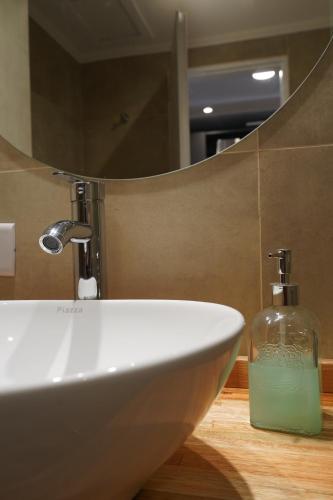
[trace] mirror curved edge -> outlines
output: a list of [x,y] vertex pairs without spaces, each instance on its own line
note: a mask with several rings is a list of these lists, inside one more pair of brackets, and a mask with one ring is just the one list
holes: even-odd
[[[258,131],[262,130],[274,123],[275,120],[280,120],[280,115],[299,95],[310,82],[312,77],[315,76],[319,67],[333,49],[333,36],[332,36],[324,51],[310,72],[305,79],[289,97],[280,109],[275,111],[266,121],[240,141],[213,156],[195,164],[176,170],[159,174],[152,176],[131,178],[109,179],[79,174],[83,180],[99,182],[122,182],[135,181],[139,182],[156,178],[162,178],[174,174],[176,175],[184,173],[190,169],[198,167],[203,167],[209,164],[211,160],[219,156],[230,153],[247,153],[256,151],[257,147],[253,145],[244,148],[245,141],[250,141],[252,135],[254,139],[253,143],[257,143],[256,135]],[[57,168],[30,156],[16,147],[4,137],[0,135],[0,151],[8,157],[15,165],[13,171],[17,171],[17,163],[20,169],[35,170],[42,168],[48,168],[54,173],[62,169]],[[67,170],[62,171],[69,176],[78,175]]]
[[[315,74],[318,68],[327,56],[329,52],[333,50],[333,35],[316,63],[308,75],[300,84],[288,98],[282,106],[271,115],[268,119],[240,141],[230,146],[223,151],[211,157],[196,163],[180,169],[151,176],[128,178],[117,178],[109,179],[74,173],[68,170],[63,170],[48,164],[29,155],[20,150],[4,137],[0,134],[0,149],[2,153],[7,154],[14,164],[19,163],[20,169],[34,170],[41,168],[48,168],[52,171],[56,172],[60,170],[69,175],[77,175],[84,180],[99,182],[115,182],[142,181],[156,178],[160,178],[174,174],[180,174],[190,169],[204,166],[218,156],[222,156],[229,153],[246,153],[255,151],[258,148],[254,145],[244,148],[244,144],[251,140],[251,136],[256,137],[257,132],[274,123],[274,121],[280,119],[280,115],[301,92]],[[18,170],[15,166],[13,171]],[[255,137],[254,142],[258,141]]]
[[[201,164],[208,158],[206,158],[187,166],[180,170],[165,171],[160,173],[154,173],[154,175],[134,175],[122,176],[122,172],[120,169],[119,175],[112,177],[108,177],[92,175],[87,171],[78,171],[69,167],[65,163],[61,162],[57,163],[53,161],[45,161],[44,158],[39,158],[37,153],[34,159],[57,170],[62,170],[75,175],[78,175],[83,178],[92,179],[115,180],[130,180],[143,178],[146,179],[150,177],[168,175],[166,174],[174,172],[176,173],[185,169],[191,168]],[[190,60],[195,60],[196,64],[195,69],[205,68],[206,73],[210,73],[208,69],[211,69],[214,64],[207,66],[199,66],[203,61],[207,63],[207,59],[203,59],[202,53],[206,51],[207,53],[207,49],[198,47],[190,50]],[[140,156],[143,152],[141,146],[135,147],[135,142],[134,145],[131,144],[132,154],[134,158],[133,163],[137,158],[137,163],[144,162],[144,156]],[[244,146],[244,141],[242,138],[239,145],[236,144],[228,145],[222,150],[230,152],[236,152]],[[304,81],[304,73],[298,85],[287,100],[284,95],[285,104],[289,102],[290,100],[301,87],[308,76],[306,76]],[[267,121],[263,121],[261,127],[272,120],[279,113],[277,108]],[[248,66],[251,62],[259,65],[260,59],[248,59],[245,61]],[[310,64],[311,68],[310,73],[315,69],[322,56],[321,55],[315,64]],[[249,135],[245,135],[245,140],[249,140],[251,133]],[[263,66],[259,69],[265,69],[265,65],[268,62],[263,62]],[[324,52],[331,43],[331,40],[329,40]],[[235,69],[229,63],[229,69]],[[210,62],[216,62],[216,58],[214,61],[211,57]],[[43,128],[43,124],[39,124],[40,128]],[[159,162],[155,160],[156,166]],[[322,47],[319,51],[322,53]],[[237,69],[238,73],[240,71],[238,67]],[[123,120],[127,120],[125,116]],[[252,129],[256,131],[256,128]]]

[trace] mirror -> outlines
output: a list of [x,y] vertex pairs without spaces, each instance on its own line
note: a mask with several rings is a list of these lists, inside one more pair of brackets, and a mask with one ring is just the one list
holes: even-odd
[[[330,39],[330,0],[324,0],[225,0],[29,0],[29,24],[31,96],[32,148],[34,157],[56,168],[88,176],[113,179],[124,179],[157,175],[187,166],[214,154],[239,141],[271,115],[301,83],[315,64]],[[175,158],[175,145],[178,139],[183,146],[188,140],[188,155],[178,162]],[[175,19],[176,10],[185,13],[185,17]]]

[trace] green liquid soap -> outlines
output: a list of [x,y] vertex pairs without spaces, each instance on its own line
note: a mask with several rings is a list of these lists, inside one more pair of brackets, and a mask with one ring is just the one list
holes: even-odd
[[314,367],[312,358],[303,352],[296,363],[275,363],[273,359],[259,359],[249,364],[250,408],[250,419],[253,426],[261,428],[309,435],[321,433],[322,421],[320,405],[320,384],[318,367]]

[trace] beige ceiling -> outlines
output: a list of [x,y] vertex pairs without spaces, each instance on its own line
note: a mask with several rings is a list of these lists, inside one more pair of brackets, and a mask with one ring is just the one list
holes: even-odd
[[30,16],[80,62],[88,62],[108,58],[170,50],[175,12],[178,9],[188,14],[188,38],[190,47],[206,46],[221,43],[262,37],[327,27],[329,23],[329,8],[330,0],[153,0],[29,0]]

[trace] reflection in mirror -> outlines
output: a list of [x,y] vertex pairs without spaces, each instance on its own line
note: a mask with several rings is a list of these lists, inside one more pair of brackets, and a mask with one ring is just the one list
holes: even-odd
[[[175,74],[174,58],[171,54],[176,10],[186,12],[187,28],[192,163],[214,154],[242,138],[268,117],[304,79],[318,59],[330,38],[329,0],[282,0],[278,2],[263,0],[222,2],[213,0],[102,0],[29,0],[32,145],[34,157],[62,170],[95,177],[114,178],[131,178],[161,174],[178,168],[173,155],[175,125],[171,111],[175,97],[172,87],[172,80]],[[265,80],[254,78],[254,73],[270,72],[275,72],[272,77]],[[203,108],[213,108],[210,113],[204,113]]]
[[189,70],[190,121],[191,137],[191,163],[195,163],[215,154],[236,143],[262,123],[285,101],[289,94],[289,85],[287,57],[282,57],[262,60],[194,68]]

